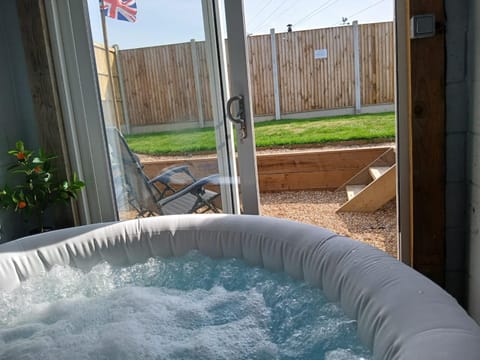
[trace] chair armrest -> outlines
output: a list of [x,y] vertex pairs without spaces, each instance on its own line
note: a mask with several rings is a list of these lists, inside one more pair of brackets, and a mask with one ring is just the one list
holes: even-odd
[[166,204],[183,196],[186,194],[191,193],[197,195],[204,190],[204,185],[219,185],[221,178],[219,174],[214,174],[202,178],[189,185],[182,189],[165,198],[161,199],[162,203]]
[[168,185],[170,182],[172,177],[176,174],[183,173],[187,175],[195,182],[196,178],[192,175],[187,165],[181,165],[179,166],[173,167],[168,169],[164,171],[160,174],[156,176],[149,180],[150,185],[156,183],[154,182],[159,182],[163,184],[164,185]]

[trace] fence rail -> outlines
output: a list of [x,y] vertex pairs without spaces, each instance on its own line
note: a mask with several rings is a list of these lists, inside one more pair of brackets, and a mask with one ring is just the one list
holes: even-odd
[[[252,86],[252,103],[255,116],[277,117],[281,115],[333,109],[356,108],[363,106],[394,103],[394,35],[392,22],[380,23],[337,27],[248,37],[248,57]],[[208,69],[204,42],[192,41],[188,43],[124,50],[112,54],[118,58],[111,62],[112,67],[117,61],[121,66],[125,95],[125,104],[128,111],[131,127],[178,123],[203,123],[212,119],[212,111]],[[116,94],[115,104],[120,108],[121,101]],[[354,41],[358,42],[358,51],[355,51]],[[358,61],[357,80],[355,66]],[[106,87],[101,79],[101,88]]]

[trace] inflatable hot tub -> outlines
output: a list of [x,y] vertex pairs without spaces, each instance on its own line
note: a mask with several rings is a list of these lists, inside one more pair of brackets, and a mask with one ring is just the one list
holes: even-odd
[[87,270],[103,260],[117,266],[143,262],[154,256],[167,257],[184,255],[192,249],[214,258],[240,258],[252,265],[261,266],[273,271],[283,271],[293,277],[320,288],[331,301],[338,302],[348,316],[357,320],[358,336],[372,351],[375,359],[463,359],[480,359],[480,329],[450,295],[425,277],[386,254],[369,246],[318,227],[284,220],[258,216],[234,215],[181,215],[141,219],[122,222],[90,225],[38,234],[0,245],[0,287],[3,291],[17,287],[20,283],[34,274],[48,270],[55,265],[67,265]]

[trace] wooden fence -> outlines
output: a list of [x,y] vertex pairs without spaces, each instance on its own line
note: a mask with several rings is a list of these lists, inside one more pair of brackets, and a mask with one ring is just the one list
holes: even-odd
[[395,62],[394,29],[393,22],[360,25],[360,42],[361,46],[360,50],[361,78],[362,103],[367,104],[372,104],[393,103],[395,95],[395,83],[394,66]]
[[[248,37],[250,70],[252,87],[252,103],[255,116],[277,117],[281,115],[333,109],[358,108],[369,105],[394,104],[394,31],[392,22],[381,23],[347,26]],[[212,119],[211,101],[208,69],[205,51],[205,42],[193,42],[187,43],[119,51],[117,60],[121,65],[126,104],[131,126],[142,126],[178,123],[203,123]],[[355,52],[355,40],[359,44]]]
[[[252,84],[254,115],[271,115],[275,113],[274,89],[272,72],[275,66],[274,61],[276,57],[279,88],[280,112],[284,114],[329,109],[355,107],[355,65],[353,26],[346,26],[321,29],[275,34],[277,55],[272,57],[271,35],[253,36],[249,38],[250,54],[249,58]],[[359,86],[362,106],[394,103],[394,51],[393,22],[359,25],[359,45],[360,79]]]
[[108,58],[109,68],[107,65],[107,58],[105,48],[102,44],[94,44],[94,52],[101,98],[105,122],[108,124],[117,125],[125,124],[124,104],[122,98],[121,86],[119,78],[119,73],[117,63],[118,58],[117,58],[115,49],[111,48],[109,50]]
[[205,52],[205,42],[193,42],[187,43],[127,50],[120,50],[121,65],[123,70],[125,88],[128,95],[127,102],[132,126],[175,123],[195,122],[204,119],[212,119],[211,102],[207,63]]

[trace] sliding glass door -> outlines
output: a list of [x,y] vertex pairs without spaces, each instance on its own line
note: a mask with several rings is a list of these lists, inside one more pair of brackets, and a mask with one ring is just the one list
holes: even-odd
[[[131,23],[108,17],[115,14],[108,7],[101,13],[96,0],[89,2],[89,9],[99,86],[112,169],[113,183],[119,218],[124,219],[140,216],[204,212],[241,213],[257,214],[259,210],[258,187],[253,127],[246,57],[246,46],[242,1],[193,0],[184,2],[141,1],[135,10],[138,21]],[[126,25],[131,32],[140,34],[134,40],[126,41],[116,36],[125,32]],[[96,35],[95,21],[102,23],[102,39]],[[168,26],[159,26],[161,17],[178,19],[168,22]],[[118,39],[120,45],[110,46]]]

